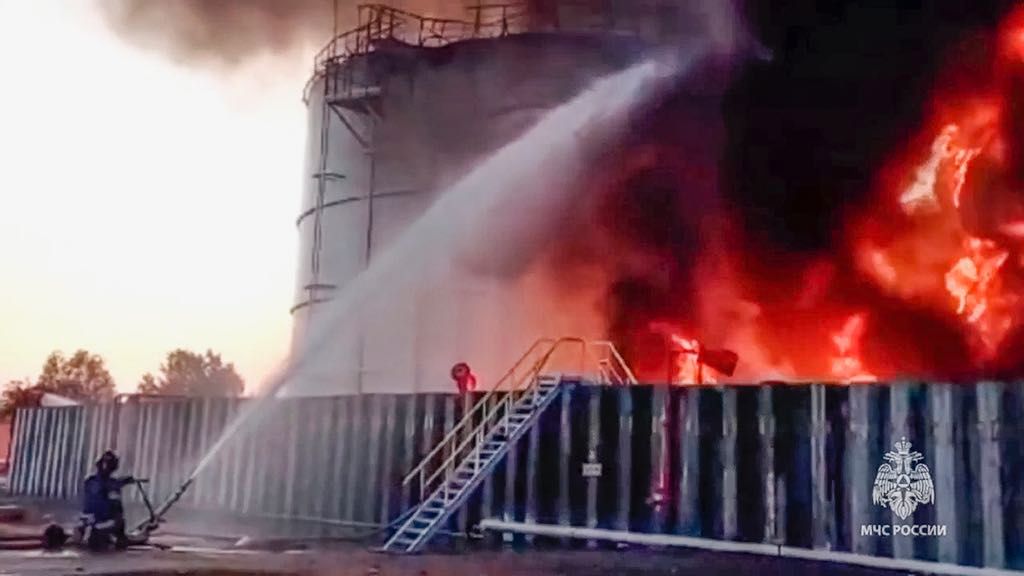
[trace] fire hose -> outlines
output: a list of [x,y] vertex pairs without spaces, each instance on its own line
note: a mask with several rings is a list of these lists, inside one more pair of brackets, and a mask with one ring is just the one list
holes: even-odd
[[164,516],[174,504],[178,502],[184,495],[188,489],[195,481],[195,474],[180,485],[178,489],[154,511],[150,506],[148,498],[143,491],[143,496],[146,504],[150,511],[150,517],[135,526],[134,531],[147,533],[155,529],[162,521]]

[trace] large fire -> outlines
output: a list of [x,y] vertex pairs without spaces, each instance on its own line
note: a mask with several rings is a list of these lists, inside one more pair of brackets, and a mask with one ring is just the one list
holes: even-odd
[[994,77],[990,85],[976,87],[968,93],[939,99],[935,123],[940,124],[927,157],[915,167],[913,177],[897,198],[903,216],[898,231],[888,231],[884,242],[869,236],[860,238],[856,253],[863,272],[886,290],[902,298],[954,311],[968,329],[975,359],[980,368],[995,360],[1007,336],[1022,322],[1018,281],[1023,255],[1016,239],[1020,230],[1021,192],[1013,173],[1020,158],[1011,157],[1023,135],[1019,125],[1009,118],[1014,107],[1020,105],[1020,82],[1024,57],[1020,40],[1024,35],[1024,25],[1020,10],[1008,19],[999,39]]
[[[704,344],[737,351],[740,358],[734,381],[756,382],[763,380],[861,382],[900,377],[959,378],[1021,370],[1024,364],[1013,352],[1015,333],[1024,332],[1024,155],[1024,11],[1022,7],[1007,18],[992,44],[989,79],[972,86],[936,87],[932,110],[920,135],[895,150],[890,162],[878,176],[873,203],[848,216],[838,235],[844,248],[828,257],[793,263],[792,259],[764,257],[763,270],[745,269],[725,241],[705,246],[706,254],[695,255],[698,270],[687,295],[677,301],[691,309],[675,318],[670,312],[645,311],[668,346],[668,368],[675,383],[710,384],[730,379],[702,362]],[[653,354],[633,347],[631,356],[642,365],[656,366],[645,357]],[[644,328],[626,327],[628,341],[653,342],[637,336]],[[655,378],[664,368],[640,369],[641,376]],[[729,230],[715,229],[711,234],[729,235]],[[962,359],[948,351],[963,349]]]

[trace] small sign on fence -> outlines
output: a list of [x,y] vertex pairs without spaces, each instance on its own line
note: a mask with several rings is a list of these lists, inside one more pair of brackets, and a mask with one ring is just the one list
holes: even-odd
[[601,477],[602,473],[602,464],[593,462],[582,463],[582,476],[588,478],[597,478]]

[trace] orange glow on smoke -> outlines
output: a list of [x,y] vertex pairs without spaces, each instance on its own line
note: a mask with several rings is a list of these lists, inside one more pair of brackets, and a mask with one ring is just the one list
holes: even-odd
[[1000,54],[1003,58],[1020,62],[1024,62],[1024,6],[1017,9],[1006,19],[1001,28],[1000,41]]
[[[666,344],[670,349],[667,370],[676,383],[757,382],[763,380],[865,382],[903,377],[975,378],[984,374],[1024,370],[1024,356],[1010,350],[1024,334],[1024,302],[1019,295],[1024,286],[1024,157],[1024,112],[1019,111],[1024,95],[1024,10],[1021,6],[983,45],[994,66],[980,68],[971,59],[972,74],[961,75],[961,62],[949,62],[950,81],[940,80],[930,101],[921,103],[929,112],[919,133],[898,144],[875,176],[873,203],[850,211],[838,235],[844,242],[829,253],[793,254],[752,243],[738,222],[729,221],[698,254],[692,287],[683,287],[677,310],[656,310],[654,319],[642,317],[649,310],[638,307],[643,323],[653,319],[646,334],[642,323],[627,337],[646,344],[634,355],[649,360],[663,357]],[[718,373],[699,362],[704,346],[734,350],[740,358],[734,376]],[[665,379],[667,363],[650,361],[644,376]],[[619,166],[625,174],[636,168],[636,161]],[[738,251],[735,246],[753,246],[750,256]],[[661,160],[635,150],[636,159]]]

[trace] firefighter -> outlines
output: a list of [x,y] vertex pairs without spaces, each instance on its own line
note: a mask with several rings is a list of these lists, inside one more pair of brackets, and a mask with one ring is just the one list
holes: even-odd
[[477,382],[476,378],[468,364],[463,361],[454,365],[451,370],[451,377],[456,383],[459,395],[463,395],[476,390]]
[[105,547],[113,538],[115,545],[119,548],[127,547],[130,542],[126,535],[124,510],[121,498],[121,492],[123,487],[134,482],[134,478],[130,476],[117,477],[113,476],[119,466],[119,459],[114,452],[107,450],[96,463],[96,473],[86,479],[84,485],[84,499],[83,516],[86,520],[86,543],[91,547]]

